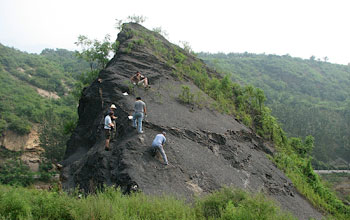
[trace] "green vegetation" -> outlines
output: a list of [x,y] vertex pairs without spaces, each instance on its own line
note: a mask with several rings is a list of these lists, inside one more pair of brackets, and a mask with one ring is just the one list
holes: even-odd
[[[347,134],[350,129],[350,100],[349,96],[350,92],[350,66],[333,64],[326,62],[316,61],[313,56],[309,60],[305,60],[288,56],[264,55],[251,54],[247,53],[213,54],[201,53],[197,55],[208,64],[219,72],[229,75],[231,79],[244,85],[253,85],[263,89],[268,99],[266,104],[272,110],[272,114],[281,122],[282,126],[289,136],[302,136],[311,135],[315,137],[315,147],[312,154],[314,158],[325,163],[329,163],[339,157],[350,162],[350,136]],[[312,163],[319,168],[328,168],[317,161]]]
[[110,37],[107,33],[103,41],[89,39],[87,36],[81,35],[78,37],[78,41],[74,43],[81,48],[81,51],[76,51],[75,53],[77,57],[82,59],[89,63],[90,67],[90,71],[82,71],[79,77],[74,85],[74,89],[72,93],[74,97],[78,100],[80,99],[83,89],[91,84],[97,78],[100,71],[105,68],[110,58],[110,56],[117,52],[119,48],[119,41],[113,41],[115,42],[110,41]]
[[335,191],[339,198],[347,202],[348,205],[350,202],[350,174],[348,173],[330,173],[328,174],[320,174],[320,176],[323,182],[330,188]]
[[80,35],[77,42],[75,42],[76,45],[82,48],[82,52],[76,51],[77,58],[78,57],[88,62],[90,66],[90,71],[96,70],[100,70],[106,67],[107,64],[109,60],[109,55],[110,57],[111,53],[115,53],[118,49],[119,43],[118,41],[112,42],[110,42],[110,36],[107,34],[102,42],[95,39],[96,40],[91,40],[87,37],[83,35]]
[[6,161],[0,164],[0,184],[5,184],[21,186],[27,186],[31,185],[34,181],[34,176],[33,178],[34,173],[30,171],[29,167],[23,163],[20,159],[7,159]]
[[[43,164],[40,165],[40,178],[48,180],[52,174],[49,170],[47,164],[54,163],[61,160],[66,147],[65,143],[77,119],[76,106],[76,101],[70,93],[77,80],[79,80],[81,71],[89,69],[88,63],[78,60],[75,56],[73,52],[61,49],[54,50],[50,49],[45,49],[40,55],[24,53],[12,48],[6,47],[0,44],[0,135],[10,130],[20,135],[25,135],[32,131],[34,125],[39,128],[40,144],[46,151],[43,155]],[[5,184],[28,186],[34,182],[33,175],[28,166],[24,164],[20,161],[21,152],[11,154],[1,147],[1,157],[3,160],[0,164],[0,183]],[[49,93],[54,94],[54,98],[49,97]]]
[[194,93],[193,95],[190,91],[190,87],[189,86],[183,85],[182,87],[182,91],[179,95],[179,99],[184,103],[189,104],[193,104],[194,100]]
[[40,131],[39,139],[40,145],[44,150],[43,155],[46,159],[52,163],[56,163],[62,160],[66,149],[66,143],[69,137],[70,132],[65,132],[65,126],[60,119],[58,115],[54,114],[53,109],[49,109],[44,113]]
[[[72,96],[67,94],[71,89],[76,80],[79,76],[79,72],[67,72],[70,71],[82,71],[73,68],[76,62],[77,66],[88,68],[88,64],[83,65],[79,60],[72,58],[75,53],[64,50],[55,51],[48,49],[44,50],[41,55],[29,54],[10,48],[0,45],[0,134],[6,130],[11,130],[21,134],[25,134],[30,132],[33,123],[41,123],[44,112],[50,108],[54,108],[54,113],[60,117],[61,121],[68,121],[76,119],[75,107],[76,103]],[[37,88],[46,90],[53,93],[57,94],[59,98],[55,99],[41,96],[37,93]]]
[[284,213],[271,201],[261,194],[253,196],[245,192],[226,188],[200,199],[191,207],[182,200],[167,196],[156,197],[152,196],[147,196],[142,193],[136,193],[129,195],[124,195],[118,190],[112,188],[108,188],[103,192],[99,192],[94,195],[89,195],[78,200],[78,194],[68,195],[64,193],[33,190],[16,187],[0,186],[0,218],[3,219],[76,219],[104,219],[108,220],[113,219],[172,219],[187,219],[192,220],[217,219],[230,220],[228,219],[282,220],[295,219],[291,215]]

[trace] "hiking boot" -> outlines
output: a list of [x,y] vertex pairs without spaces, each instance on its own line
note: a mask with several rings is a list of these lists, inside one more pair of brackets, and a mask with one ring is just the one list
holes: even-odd
[[142,134],[145,133],[143,132],[145,131],[141,131],[137,133]]

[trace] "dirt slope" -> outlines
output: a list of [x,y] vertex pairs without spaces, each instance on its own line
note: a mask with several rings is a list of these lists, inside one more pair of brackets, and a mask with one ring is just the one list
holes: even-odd
[[[267,159],[266,154],[273,154],[273,149],[241,123],[231,116],[221,114],[213,110],[211,106],[212,100],[202,93],[203,107],[182,104],[179,100],[178,95],[183,84],[190,86],[193,92],[199,90],[188,80],[184,79],[180,81],[174,74],[175,66],[169,65],[164,54],[159,52],[163,47],[170,53],[175,50],[186,52],[169,43],[159,35],[149,31],[138,24],[127,24],[118,37],[120,44],[119,52],[110,62],[105,70],[101,71],[98,80],[85,90],[79,105],[79,123],[68,144],[61,178],[66,189],[79,186],[88,192],[103,184],[119,186],[126,191],[140,190],[148,194],[171,194],[191,200],[194,195],[201,195],[220,188],[225,185],[244,189],[255,192],[261,191],[265,192],[281,204],[282,208],[291,212],[300,219],[306,219],[310,217],[321,219],[322,215],[317,211],[301,196],[297,193],[290,180]],[[111,103],[117,104],[117,140],[111,143],[112,151],[104,151],[104,135],[101,123],[105,111]],[[132,111],[134,101],[136,96],[141,96],[147,105],[148,115],[144,124],[144,134],[137,134],[127,117]],[[149,150],[152,141],[155,135],[163,130],[167,132],[167,143],[165,148],[171,167],[164,167],[159,159],[152,157]],[[152,88],[146,90],[140,87],[131,90],[128,83],[130,77],[138,70],[148,77]],[[186,55],[195,62],[200,62],[189,54]],[[129,96],[124,96],[123,92],[128,92]],[[144,43],[136,43],[143,39]],[[208,70],[212,75],[216,73]],[[153,42],[150,47],[148,42]],[[156,45],[152,39],[156,39]]]

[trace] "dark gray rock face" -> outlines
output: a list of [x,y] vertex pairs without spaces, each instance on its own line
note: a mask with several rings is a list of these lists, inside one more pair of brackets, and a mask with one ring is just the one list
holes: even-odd
[[[263,191],[279,202],[283,209],[291,212],[300,219],[306,219],[310,217],[321,219],[322,215],[309,204],[296,190],[289,179],[267,158],[266,154],[273,154],[273,148],[267,143],[234,118],[214,111],[211,106],[212,100],[202,92],[203,107],[179,103],[178,95],[183,84],[190,86],[193,92],[199,90],[187,79],[180,81],[174,76],[173,71],[175,67],[167,64],[166,57],[147,44],[150,35],[163,45],[169,52],[175,49],[187,54],[194,61],[200,62],[191,55],[171,44],[160,36],[136,24],[128,24],[119,35],[120,46],[119,51],[104,70],[100,72],[99,78],[89,87],[85,89],[79,104],[79,120],[77,128],[68,143],[61,178],[66,189],[78,186],[87,191],[91,191],[95,188],[104,184],[120,186],[124,191],[140,190],[147,194],[171,194],[191,200],[194,195],[201,195],[212,191],[224,186],[232,186],[255,192]],[[104,145],[103,120],[105,112],[112,103],[117,106],[117,139],[111,143],[111,151],[104,151]],[[132,113],[135,96],[141,96],[147,105],[148,116],[144,122],[144,134],[137,134],[127,116]],[[167,142],[164,148],[171,166],[164,167],[160,158],[153,157],[149,150],[154,136],[162,131],[167,131]],[[132,91],[129,85],[129,78],[138,70],[149,78],[151,88],[146,90],[141,87],[135,87]],[[143,44],[134,43],[140,39],[145,39]],[[127,50],[133,41],[132,51]],[[209,74],[216,74],[208,69]],[[125,97],[124,92],[130,94]]]

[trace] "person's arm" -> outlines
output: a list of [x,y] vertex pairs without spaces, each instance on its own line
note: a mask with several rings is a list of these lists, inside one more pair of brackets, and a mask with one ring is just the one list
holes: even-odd
[[145,103],[143,106],[145,116],[146,114],[147,116],[147,111]]

